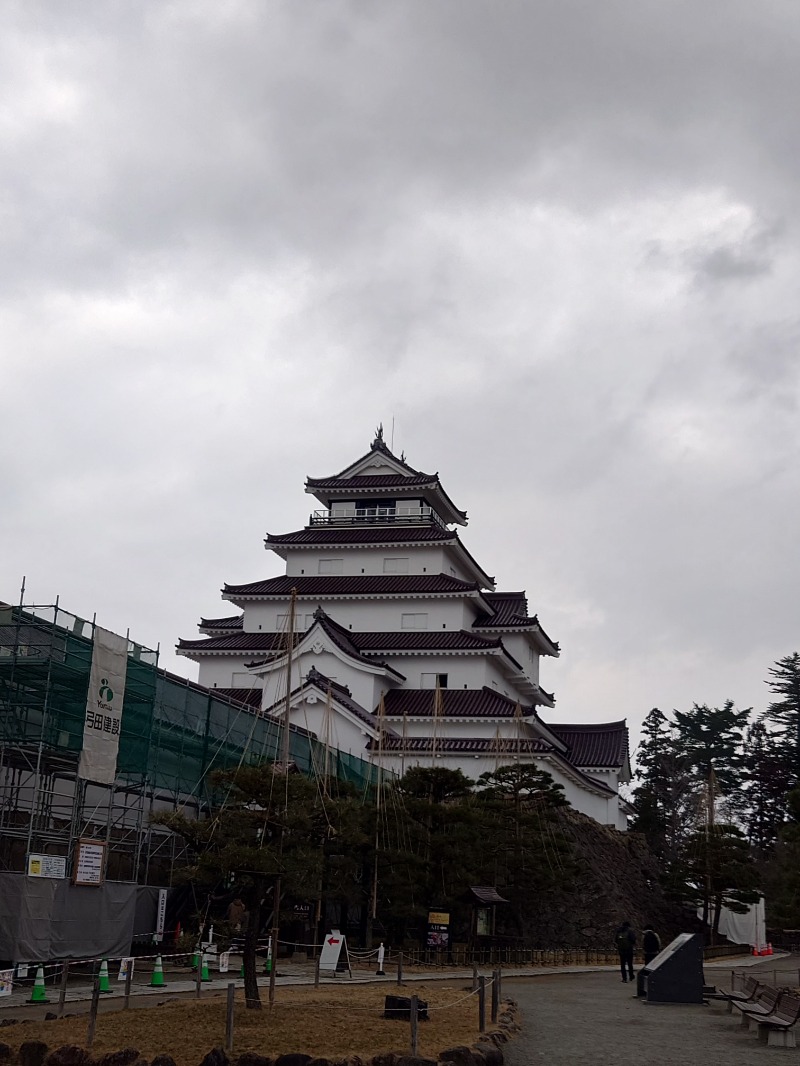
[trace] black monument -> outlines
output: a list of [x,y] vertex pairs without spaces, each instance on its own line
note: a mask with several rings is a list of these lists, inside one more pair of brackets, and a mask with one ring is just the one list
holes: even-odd
[[637,976],[637,995],[645,997],[647,1003],[703,1003],[704,980],[703,971],[703,941],[700,934],[680,934],[645,966],[640,969]]

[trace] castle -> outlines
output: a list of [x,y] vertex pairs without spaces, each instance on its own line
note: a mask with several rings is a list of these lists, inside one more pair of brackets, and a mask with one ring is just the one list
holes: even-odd
[[559,647],[530,612],[525,592],[503,592],[465,547],[455,527],[466,527],[468,517],[447,495],[437,475],[415,470],[388,448],[380,428],[368,452],[334,476],[307,479],[306,489],[320,504],[302,530],[266,536],[265,546],[285,560],[285,575],[223,588],[223,598],[239,609],[239,614],[200,621],[203,639],[178,641],[177,651],[199,663],[199,683],[259,709],[263,715],[284,717],[334,748],[372,759],[398,774],[415,765],[460,768],[470,779],[509,763],[527,763],[549,772],[574,807],[601,823],[625,830],[627,805],[619,794],[619,785],[631,779],[626,722],[595,724],[544,723],[539,710],[553,711],[556,699],[540,685],[540,659],[559,656]]

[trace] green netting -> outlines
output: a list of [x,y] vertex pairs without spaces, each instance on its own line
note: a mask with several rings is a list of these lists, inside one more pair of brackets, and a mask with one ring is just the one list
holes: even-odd
[[[156,654],[130,643],[117,770],[119,782],[178,795],[208,798],[210,771],[239,765],[279,760],[283,742],[282,726],[156,667]],[[42,743],[45,752],[77,760],[81,747],[92,652],[91,625],[56,608],[50,618],[10,608],[0,610],[0,738],[5,745],[31,749]],[[363,789],[376,781],[379,771],[369,762],[336,750],[327,756],[330,773]],[[326,758],[324,747],[312,737],[292,731],[289,739],[290,759],[307,775],[322,767]]]

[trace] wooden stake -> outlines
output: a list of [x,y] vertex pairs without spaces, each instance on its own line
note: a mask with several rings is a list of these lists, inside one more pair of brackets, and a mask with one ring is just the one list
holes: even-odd
[[91,1050],[94,1041],[99,1003],[100,995],[100,985],[99,978],[95,978],[93,988],[90,1009],[89,1021],[86,1044],[87,1049]]
[[133,969],[134,964],[133,959],[129,959],[126,971],[124,986],[124,1005],[123,1009],[129,1009],[129,1003],[130,999]]
[[479,1019],[479,1033],[485,1032],[485,975],[480,975],[478,979],[478,997]]
[[499,970],[492,970],[491,1000],[491,1019],[492,1023],[497,1022],[499,1002]]
[[57,1013],[59,1018],[63,1015],[64,1011],[69,973],[70,961],[66,960],[62,963],[61,980]]
[[413,994],[410,998],[410,1053],[412,1057],[416,1057],[418,1053],[418,996]]
[[397,974],[397,984],[400,985],[402,984],[403,974],[403,954],[402,950],[398,953]]
[[235,983],[229,983],[227,987],[226,1035],[225,1040],[225,1049],[228,1053],[233,1051],[234,1029],[234,1009]]

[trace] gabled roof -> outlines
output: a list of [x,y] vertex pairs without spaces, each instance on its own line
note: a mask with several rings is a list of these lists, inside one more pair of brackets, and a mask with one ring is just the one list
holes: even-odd
[[[517,702],[485,685],[482,689],[439,689],[441,716],[446,719],[461,718],[496,718],[513,719],[517,712]],[[387,692],[384,697],[384,709],[386,716],[394,718],[411,717],[433,717],[436,691],[431,689],[421,690],[398,689]],[[533,707],[520,705],[521,714],[524,718],[535,714]]]
[[[314,629],[321,629],[341,652],[350,659],[367,667],[372,674],[380,668],[401,681],[406,681],[405,676],[387,663],[363,655],[352,638],[352,633],[332,620],[320,606],[314,613],[314,622],[306,632],[298,635],[295,644],[296,654],[303,654],[302,642],[309,641]],[[256,661],[245,664],[250,668],[267,667],[271,668],[280,667],[280,661],[275,655],[262,662]]]
[[626,722],[622,720],[617,722],[590,724],[565,724],[561,723],[550,726],[551,731],[567,745],[570,762],[577,766],[582,767],[619,769],[625,765],[628,758],[628,732]]
[[369,596],[403,596],[408,597],[446,595],[452,596],[481,592],[477,582],[466,582],[443,574],[435,575],[381,575],[327,576],[281,576],[240,585],[225,585],[222,591],[223,597],[230,600],[284,598],[295,588],[300,598],[312,597],[319,599],[340,597]]
[[[457,508],[442,487],[437,473],[427,474],[412,468],[405,462],[404,457],[399,458],[392,453],[383,440],[382,428],[379,429],[369,451],[336,475],[320,478],[306,478],[306,492],[313,494],[327,507],[333,501],[357,494],[376,495],[386,490],[394,496],[423,496],[446,521],[467,524],[467,513]],[[381,468],[379,473],[370,474],[365,471],[376,468]]]
[[[337,683],[312,667],[299,686],[293,689],[290,698],[290,703],[309,688],[315,688],[325,699],[330,689],[332,704],[337,704],[346,710],[370,729],[373,734],[378,734],[378,720],[353,699],[348,687]],[[286,698],[282,697],[268,709],[268,713],[279,714],[285,706]],[[383,743],[386,744],[386,739],[396,735],[392,729],[384,724],[383,731],[384,736]]]

